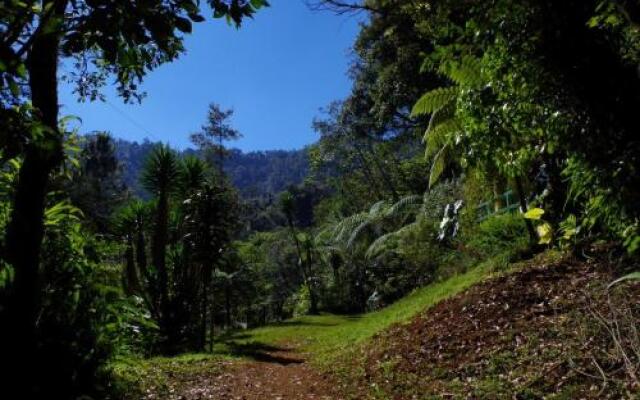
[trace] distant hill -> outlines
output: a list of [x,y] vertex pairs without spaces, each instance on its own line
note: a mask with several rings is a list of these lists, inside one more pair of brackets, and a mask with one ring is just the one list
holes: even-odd
[[[297,185],[302,183],[309,170],[309,161],[306,149],[288,151],[282,150],[275,150],[248,152],[243,152],[237,149],[231,149],[230,153],[225,162],[225,170],[233,184],[244,198],[260,197],[277,194],[291,185]],[[140,143],[121,139],[115,139],[116,154],[123,166],[123,179],[135,195],[146,197],[144,190],[140,184],[140,175],[146,159],[152,150],[159,143],[146,140]],[[187,149],[182,154],[197,154],[197,150]]]
[[276,150],[249,152],[245,153],[237,149],[232,149],[225,162],[225,170],[233,183],[244,197],[253,197],[279,193],[292,185],[297,185],[303,182],[309,171],[309,161],[306,149],[288,151]]

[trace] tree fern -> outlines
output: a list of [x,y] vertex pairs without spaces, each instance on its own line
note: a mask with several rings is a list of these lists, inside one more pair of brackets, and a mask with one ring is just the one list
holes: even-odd
[[459,62],[443,64],[439,69],[442,74],[446,76],[460,87],[477,87],[483,83],[481,71],[482,69],[481,59],[473,56],[463,56]]
[[372,205],[369,211],[369,215],[372,216],[378,215],[381,211],[386,208],[387,204],[387,202],[383,200],[383,201],[376,202],[376,203]]
[[395,231],[389,232],[379,237],[371,243],[371,244],[367,249],[365,256],[370,259],[375,257],[382,251],[384,250],[386,244],[392,239],[396,238],[400,238],[404,235],[419,228],[420,224],[417,220],[411,223],[403,226],[399,229]]
[[425,157],[432,157],[446,145],[451,144],[460,133],[462,129],[458,120],[454,118],[452,118],[441,123],[434,127],[425,137]]
[[412,116],[431,114],[430,120],[423,139],[425,146],[425,158],[433,157],[429,180],[429,187],[433,186],[438,180],[449,162],[448,158],[455,152],[455,146],[462,132],[462,126],[456,115],[456,106],[461,90],[474,89],[482,85],[482,60],[472,56],[463,56],[460,60],[443,64],[439,69],[441,73],[449,78],[456,85],[435,89],[422,96],[415,105],[412,112]]
[[457,98],[459,90],[457,86],[452,86],[450,87],[437,88],[423,95],[413,107],[411,115],[413,117],[431,114],[444,107]]
[[354,244],[363,232],[372,225],[375,221],[372,219],[368,219],[364,221],[359,225],[352,231],[346,244],[347,248],[352,248]]
[[372,206],[367,214],[365,219],[351,231],[351,234],[347,242],[347,248],[352,248],[354,244],[360,236],[363,233],[370,227],[374,225],[382,222],[385,218],[387,214],[388,204],[386,201],[379,201]]
[[455,113],[456,99],[452,99],[449,103],[432,113],[429,123],[424,135],[425,140],[430,133],[434,129],[445,122],[455,118]]
[[449,151],[449,145],[444,145],[436,154],[432,162],[429,179],[429,188],[433,187],[437,182],[444,171],[447,163],[447,159]]
[[423,195],[410,195],[404,197],[388,208],[387,212],[387,216],[392,217],[399,215],[399,214],[408,210],[415,211],[422,205]]
[[347,241],[353,231],[364,222],[368,219],[368,212],[362,212],[364,213],[355,214],[344,219],[336,225],[333,236],[333,240],[339,242],[343,242]]

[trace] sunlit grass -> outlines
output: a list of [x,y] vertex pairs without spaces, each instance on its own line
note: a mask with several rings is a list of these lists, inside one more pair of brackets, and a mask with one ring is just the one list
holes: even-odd
[[228,343],[243,344],[258,343],[276,346],[285,343],[293,343],[300,346],[300,350],[310,354],[313,361],[327,362],[393,324],[406,322],[419,313],[443,300],[458,293],[488,277],[494,269],[494,264],[486,262],[466,272],[416,290],[406,297],[379,311],[353,316],[326,314],[315,316],[305,316],[289,320],[282,323],[236,333],[215,346],[218,352],[224,353],[229,351]]
[[[458,274],[418,289],[402,299],[379,311],[351,316],[327,314],[300,317],[264,327],[230,333],[217,341],[212,354],[188,354],[170,358],[158,357],[144,360],[136,358],[122,358],[110,365],[111,376],[118,389],[136,388],[136,393],[141,393],[151,387],[167,389],[169,381],[166,377],[178,374],[186,376],[204,371],[214,375],[221,372],[225,361],[243,358],[261,360],[272,351],[295,345],[295,351],[305,353],[305,358],[322,369],[342,370],[349,367],[345,361],[357,355],[357,349],[365,345],[368,339],[396,323],[404,323],[443,300],[453,296],[478,283],[498,274],[509,273],[525,266],[509,264],[509,257],[505,255],[487,260],[464,273]],[[548,261],[561,256],[561,253],[547,252],[541,256]]]

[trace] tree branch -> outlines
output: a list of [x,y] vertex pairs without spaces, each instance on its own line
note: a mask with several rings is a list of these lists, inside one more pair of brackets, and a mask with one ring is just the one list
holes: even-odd
[[357,1],[355,2],[348,2],[337,0],[307,0],[306,2],[308,7],[313,11],[327,11],[335,13],[339,15],[350,14],[348,13],[355,14],[365,11],[380,15],[387,14],[381,9],[372,7],[363,3]]

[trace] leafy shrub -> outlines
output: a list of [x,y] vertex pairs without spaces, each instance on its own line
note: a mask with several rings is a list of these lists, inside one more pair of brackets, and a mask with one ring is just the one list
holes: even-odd
[[471,232],[466,235],[466,243],[471,250],[477,252],[482,257],[489,257],[505,253],[512,254],[527,248],[528,244],[528,235],[524,219],[521,214],[515,213],[504,213],[506,214],[494,215],[479,223]]

